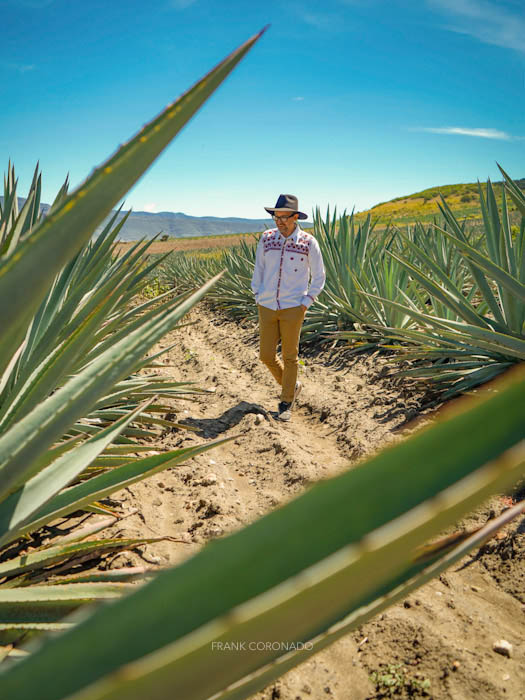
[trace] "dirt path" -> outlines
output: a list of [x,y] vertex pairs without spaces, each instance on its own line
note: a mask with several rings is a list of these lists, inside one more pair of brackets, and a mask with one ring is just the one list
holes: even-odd
[[[325,357],[303,358],[300,372],[304,387],[289,425],[273,419],[277,404],[277,385],[258,359],[254,330],[217,318],[201,306],[187,320],[196,322],[166,337],[160,347],[178,343],[165,360],[167,369],[177,381],[190,380],[214,393],[174,403],[172,418],[196,428],[199,432],[169,431],[159,439],[158,449],[166,450],[235,435],[235,439],[182,465],[118,493],[115,498],[126,512],[136,507],[139,511],[113,528],[124,536],[169,535],[182,542],[167,541],[146,547],[142,553],[117,554],[109,566],[147,563],[164,566],[176,564],[197,551],[207,540],[232,532],[294,496],[311,483],[333,475],[397,437],[395,429],[418,411],[418,397],[384,377],[384,367],[380,358],[362,357],[337,367],[328,364]],[[517,533],[515,524],[496,546],[490,546],[482,557],[468,559],[467,566],[452,571],[418,591],[414,596],[291,672],[256,697],[261,700],[323,698],[354,700],[385,697],[369,678],[375,670],[393,676],[397,696],[487,700],[525,698],[525,527]],[[514,644],[512,659],[493,652],[493,641],[503,638]],[[484,522],[489,512],[482,509],[473,519]],[[489,506],[501,510],[504,504],[497,499]]]

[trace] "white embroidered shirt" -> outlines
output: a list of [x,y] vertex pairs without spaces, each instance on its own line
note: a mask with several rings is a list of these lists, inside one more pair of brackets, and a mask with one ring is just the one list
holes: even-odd
[[293,307],[302,305],[309,307],[324,287],[325,279],[325,271],[319,244],[313,236],[297,227],[289,237],[284,237],[277,228],[267,230],[262,234],[257,247],[255,265],[251,286],[257,303],[273,310]]

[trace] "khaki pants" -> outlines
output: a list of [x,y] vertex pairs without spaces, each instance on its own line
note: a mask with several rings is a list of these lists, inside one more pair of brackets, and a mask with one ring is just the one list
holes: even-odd
[[[282,389],[280,401],[293,402],[297,376],[298,364],[299,336],[305,313],[304,307],[300,306],[283,309],[273,310],[258,304],[260,332],[260,359],[268,368]],[[277,357],[276,352],[279,339],[281,340],[281,351],[283,362]]]

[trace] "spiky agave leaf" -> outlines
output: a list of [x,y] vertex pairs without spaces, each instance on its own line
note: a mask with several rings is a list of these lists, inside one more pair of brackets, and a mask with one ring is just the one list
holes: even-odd
[[[0,260],[0,298],[9,298],[11,303],[0,306],[0,326],[3,330],[0,342],[0,376],[6,368],[13,354],[23,340],[32,317],[45,295],[57,271],[67,263],[89,239],[98,225],[164,149],[249,50],[262,34],[258,34],[235,51],[174,103],[170,104],[166,109],[89,176],[87,180],[73,192],[61,200],[18,246],[16,256],[10,255]],[[24,280],[32,279],[31,295],[27,295]]]
[[[143,265],[143,254],[149,244],[139,244],[120,259],[114,255],[113,242],[123,222],[116,224],[117,211],[95,242],[89,242],[92,232],[118,200],[220,84],[260,35],[245,43],[124,146],[69,196],[66,182],[47,217],[38,218],[40,177],[36,175],[24,208],[18,213],[14,170],[10,165],[6,183],[7,200],[1,213],[0,294],[11,302],[1,306],[0,373],[1,410],[0,465],[0,540],[4,545],[60,516],[81,508],[105,512],[97,499],[212,447],[208,445],[176,451],[141,460],[130,458],[110,470],[67,488],[86,469],[114,439],[129,445],[129,434],[149,436],[148,432],[128,425],[137,421],[165,427],[169,424],[147,408],[159,393],[180,393],[182,385],[159,377],[129,382],[127,397],[124,388],[128,375],[149,364],[145,354],[213,285],[216,279],[190,297],[165,301],[138,319],[126,306],[143,285],[152,265]],[[4,562],[3,577],[21,582],[0,593],[0,618],[6,617],[4,624],[34,628],[41,613],[55,629],[61,614],[91,600],[119,594],[126,587],[76,584],[69,587],[27,586],[28,580],[41,576],[33,571],[56,562],[51,551],[40,556],[33,553],[21,560]],[[31,276],[31,296],[24,295],[24,280]],[[73,547],[77,549],[104,547],[103,542]],[[62,546],[60,557],[72,547]]]
[[[525,360],[525,263],[522,256],[525,246],[525,225],[514,239],[510,234],[505,191],[501,197],[502,214],[498,212],[495,193],[489,180],[484,197],[480,187],[480,197],[484,236],[470,237],[443,199],[441,207],[445,225],[434,225],[435,236],[433,246],[427,246],[423,238],[405,240],[405,252],[388,252],[408,273],[429,300],[429,304],[414,303],[410,300],[388,298],[369,288],[359,292],[373,303],[381,303],[410,316],[416,324],[410,328],[401,329],[393,324],[385,331],[390,340],[388,348],[397,350],[398,354],[392,361],[417,360],[417,365],[401,371],[402,375],[419,378],[444,391],[443,398],[471,389],[495,377],[514,363]],[[525,199],[518,188],[509,186],[515,197]]]

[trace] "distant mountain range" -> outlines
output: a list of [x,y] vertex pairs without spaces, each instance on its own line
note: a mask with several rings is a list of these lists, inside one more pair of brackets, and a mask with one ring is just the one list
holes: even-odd
[[[120,240],[130,241],[153,237],[159,234],[174,238],[222,235],[262,231],[274,225],[273,219],[254,219],[231,217],[222,218],[209,216],[199,217],[190,216],[180,212],[168,212],[152,213],[137,211],[130,214],[119,235]],[[402,196],[376,205],[367,210],[355,214],[356,221],[363,221],[369,213],[373,219],[379,217],[384,222],[389,220],[398,224],[409,223],[415,221],[431,221],[438,213],[438,204],[441,194],[458,218],[476,218],[480,216],[478,191],[476,182],[438,186],[408,195]],[[494,182],[498,204],[501,200],[501,182]],[[525,190],[525,179],[514,180],[520,188]],[[302,220],[301,225],[305,229],[312,228],[314,224]],[[46,213],[49,209],[49,204],[41,204],[41,210]],[[509,201],[509,210],[514,211],[515,205]],[[19,197],[19,208],[26,200]],[[119,213],[119,222],[126,213]],[[96,231],[103,229],[105,221]],[[3,206],[3,196],[0,200]]]
[[[131,212],[119,235],[120,240],[136,240],[144,237],[150,238],[158,234],[167,235],[172,238],[221,235],[262,231],[273,226],[274,222],[271,218],[265,219],[254,219],[231,217],[216,217],[210,216],[198,217],[190,216],[180,212],[175,213],[171,212],[150,213],[146,212]],[[314,224],[304,222],[309,228]],[[121,213],[118,220],[125,215]]]
[[[273,226],[274,222],[271,218],[265,219],[255,219],[232,217],[214,217],[210,216],[198,217],[190,216],[180,212],[175,213],[171,212],[150,213],[138,211],[130,214],[119,235],[120,240],[128,241],[154,237],[159,233],[173,238],[221,235],[262,231]],[[41,209],[46,214],[51,205],[41,203]],[[23,206],[25,198],[18,198],[19,208]],[[300,224],[309,228],[314,225],[306,221]],[[98,227],[97,232],[101,231],[109,217]],[[124,217],[125,212],[121,212],[118,217],[118,222]],[[3,197],[0,196],[0,201],[3,206]]]

